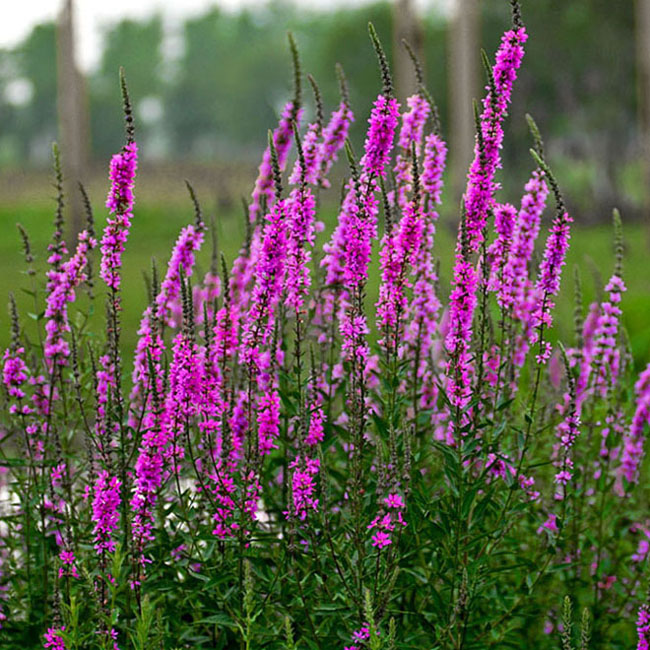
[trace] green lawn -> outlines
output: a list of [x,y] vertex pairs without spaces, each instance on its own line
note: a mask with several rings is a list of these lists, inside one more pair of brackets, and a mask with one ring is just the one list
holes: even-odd
[[[123,294],[123,339],[128,356],[134,345],[140,316],[147,303],[143,271],[150,271],[152,256],[156,259],[162,275],[166,266],[170,251],[180,229],[194,217],[190,202],[181,198],[158,203],[150,198],[137,204],[130,237],[124,259]],[[9,292],[14,291],[28,336],[36,337],[35,321],[27,317],[28,313],[36,314],[32,296],[20,289],[30,289],[30,278],[26,277],[19,236],[14,224],[20,221],[30,234],[39,269],[44,269],[44,251],[50,236],[53,202],[46,197],[38,197],[34,200],[0,204],[0,300],[5,301]],[[606,226],[575,227],[556,316],[556,334],[567,341],[572,327],[573,267],[578,265],[583,281],[585,300],[592,300],[596,295],[595,286],[603,286],[613,267],[612,240],[611,228]],[[624,320],[638,365],[650,359],[650,268],[645,236],[640,225],[624,226],[626,246],[625,279],[629,290],[623,299]],[[244,235],[244,222],[240,212],[228,212],[216,220],[219,247],[230,263],[236,255]],[[435,249],[441,264],[441,292],[446,295],[453,261],[455,230],[449,221],[439,227]],[[0,312],[0,346],[5,347],[9,336],[7,312],[3,308]],[[368,288],[369,304],[377,297],[378,270],[375,262]],[[199,258],[200,273],[209,265],[211,247],[209,235]],[[85,297],[71,308],[71,317],[80,319],[89,306]],[[98,230],[103,226],[106,210],[96,201]],[[103,303],[96,299],[94,321],[103,315]],[[329,233],[335,210],[326,210],[328,226]],[[102,287],[97,285],[98,298],[102,293]],[[544,218],[551,219],[548,209]]]

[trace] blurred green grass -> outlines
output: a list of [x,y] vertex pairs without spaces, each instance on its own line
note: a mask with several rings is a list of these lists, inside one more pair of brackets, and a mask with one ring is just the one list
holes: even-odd
[[[34,316],[42,311],[46,249],[52,229],[53,203],[45,196],[32,200],[0,204],[0,300],[6,301],[9,293],[14,291],[27,337],[37,341],[37,324]],[[127,368],[136,340],[140,317],[148,301],[143,272],[150,273],[152,257],[156,259],[160,275],[164,274],[172,247],[181,228],[194,219],[190,201],[182,199],[157,202],[148,197],[146,201],[137,203],[131,231],[123,261],[123,289],[122,338]],[[586,304],[596,298],[610,275],[614,264],[611,226],[574,226],[561,292],[557,304],[553,337],[571,342],[573,322],[573,267],[579,267]],[[641,368],[650,358],[650,270],[646,233],[640,224],[624,225],[625,249],[625,279],[628,289],[623,299],[623,323],[628,333],[637,365]],[[245,226],[241,211],[225,211],[215,220],[218,246],[230,265],[237,254],[245,235]],[[440,293],[444,298],[448,295],[453,261],[455,225],[449,215],[438,226],[435,250],[440,262]],[[26,274],[19,235],[13,224],[21,222],[30,235],[39,273],[40,306],[36,309],[31,291],[31,280]],[[91,330],[101,332],[104,309],[103,304],[104,287],[96,281],[94,308],[89,325]],[[319,243],[328,238],[336,213],[331,194],[324,202],[321,217],[327,224]],[[70,317],[80,326],[89,310],[89,302],[85,292],[70,308]],[[209,268],[211,253],[209,234],[197,259],[196,281]],[[376,301],[379,274],[376,249],[368,285],[368,306]],[[3,349],[9,341],[8,312],[3,308],[0,312],[0,345]],[[98,233],[103,228],[106,211],[101,205],[95,205]],[[547,209],[544,217],[546,228],[553,212]],[[94,267],[97,273],[100,256],[95,252]]]

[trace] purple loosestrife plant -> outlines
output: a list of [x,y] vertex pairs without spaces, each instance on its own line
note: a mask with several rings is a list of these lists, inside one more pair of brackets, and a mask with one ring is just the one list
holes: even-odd
[[[536,164],[520,201],[496,180],[508,111],[528,34],[513,0],[513,27],[504,34],[489,72],[450,277],[437,269],[436,227],[441,204],[447,148],[440,119],[414,54],[417,89],[401,110],[394,96],[386,57],[373,27],[369,28],[384,83],[370,113],[359,163],[349,142],[355,118],[340,67],[341,100],[328,115],[314,79],[315,113],[301,130],[300,74],[294,42],[295,91],[270,138],[245,215],[247,238],[230,265],[214,241],[209,267],[203,268],[203,244],[209,229],[190,185],[195,219],[181,230],[161,280],[153,267],[130,378],[123,376],[122,307],[122,259],[131,226],[137,157],[130,103],[124,87],[127,142],[111,163],[108,220],[101,243],[100,275],[107,288],[106,329],[97,329],[96,301],[75,300],[84,284],[90,289],[94,237],[91,222],[71,255],[65,249],[62,180],[58,164],[54,233],[38,276],[38,257],[24,229],[21,234],[34,317],[25,328],[15,301],[10,302],[11,341],[3,357],[0,451],[0,646],[60,648],[173,647],[438,648],[442,649],[547,647],[558,636],[564,648],[576,647],[572,603],[581,608],[580,648],[648,647],[647,564],[650,550],[645,448],[650,426],[650,367],[635,367],[626,334],[622,228],[615,218],[614,270],[589,306],[585,306],[577,270],[573,324],[552,330],[554,302],[565,300],[562,283],[571,223],[533,120]],[[343,146],[350,166],[339,199],[330,187]],[[555,216],[543,216],[549,190],[556,196]],[[539,232],[551,228],[545,244],[537,244]]]

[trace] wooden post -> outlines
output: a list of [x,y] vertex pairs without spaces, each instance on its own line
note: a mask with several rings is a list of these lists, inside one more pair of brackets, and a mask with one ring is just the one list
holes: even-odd
[[454,198],[459,201],[465,187],[467,170],[472,159],[475,137],[475,129],[472,101],[477,98],[479,66],[480,62],[479,29],[480,20],[478,0],[456,0],[449,31],[449,82],[450,104],[450,157],[451,185]]
[[639,102],[639,128],[641,136],[641,149],[643,169],[643,184],[644,194],[643,219],[646,226],[646,236],[648,248],[650,248],[650,0],[636,0],[636,39],[638,94]]
[[88,130],[87,109],[84,88],[84,81],[76,62],[73,0],[63,0],[63,6],[58,18],[57,41],[57,73],[59,133],[68,209],[68,239],[73,250],[77,235],[83,228],[84,214],[78,184],[84,181],[87,175],[88,159]]
[[401,40],[406,40],[424,67],[422,51],[422,32],[412,0],[395,0],[393,6],[393,61],[396,91],[397,98],[402,105],[402,110],[406,109],[405,102],[407,97],[413,94],[418,90],[416,77],[413,64]]

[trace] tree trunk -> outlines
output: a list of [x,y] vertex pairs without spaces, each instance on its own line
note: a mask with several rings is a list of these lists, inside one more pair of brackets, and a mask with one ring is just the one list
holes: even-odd
[[406,40],[414,51],[420,62],[424,66],[422,51],[422,31],[419,24],[417,14],[412,0],[395,0],[393,7],[393,63],[397,98],[404,109],[406,98],[419,90],[413,64],[407,51],[401,41]]
[[60,142],[67,200],[68,234],[70,249],[74,250],[78,233],[83,229],[84,214],[78,183],[83,182],[86,176],[88,163],[88,132],[87,109],[84,88],[84,81],[77,65],[75,51],[75,37],[73,21],[73,0],[64,0],[62,9],[59,15],[57,34],[57,82]]
[[450,126],[450,159],[451,185],[454,197],[458,202],[465,188],[467,170],[472,158],[475,139],[475,129],[472,101],[477,98],[478,82],[478,71],[480,60],[479,35],[479,11],[478,0],[456,0],[450,26],[449,60]]
[[641,135],[641,148],[643,168],[643,179],[644,195],[643,218],[646,225],[646,234],[647,244],[650,249],[650,0],[636,0],[636,31],[637,69],[639,108],[639,128]]

